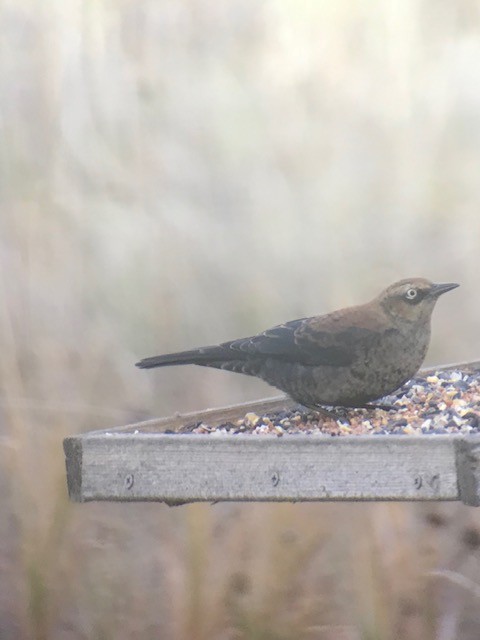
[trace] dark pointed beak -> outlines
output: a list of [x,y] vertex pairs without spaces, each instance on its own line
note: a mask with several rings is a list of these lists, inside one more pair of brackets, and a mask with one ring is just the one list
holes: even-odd
[[456,288],[461,285],[454,283],[442,283],[440,284],[433,284],[432,289],[431,287],[430,295],[434,297],[438,297],[444,293]]

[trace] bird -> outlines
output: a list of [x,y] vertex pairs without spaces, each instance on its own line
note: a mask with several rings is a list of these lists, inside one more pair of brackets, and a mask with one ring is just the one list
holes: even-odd
[[440,296],[460,285],[456,283],[436,284],[424,278],[415,277],[401,280],[390,285],[370,302],[337,310],[324,315],[302,318],[280,324],[259,334],[215,345],[141,359],[135,366],[145,369],[175,365],[194,364],[254,376],[283,391],[296,402],[307,408],[330,413],[326,407],[345,408],[376,407],[370,403],[394,392],[415,375],[424,360],[430,341],[432,312]]

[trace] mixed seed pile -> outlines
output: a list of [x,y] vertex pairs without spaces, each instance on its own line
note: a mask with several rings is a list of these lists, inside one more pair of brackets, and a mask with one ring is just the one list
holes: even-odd
[[464,371],[457,369],[447,369],[414,378],[396,392],[379,400],[378,404],[393,406],[392,410],[374,409],[334,409],[338,418],[326,416],[321,413],[298,406],[287,411],[273,412],[262,415],[250,412],[240,419],[214,427],[201,422],[186,425],[179,430],[183,433],[190,433],[220,435],[245,433],[282,435],[298,433],[335,436],[339,435],[392,434],[468,434],[480,432],[480,370]]

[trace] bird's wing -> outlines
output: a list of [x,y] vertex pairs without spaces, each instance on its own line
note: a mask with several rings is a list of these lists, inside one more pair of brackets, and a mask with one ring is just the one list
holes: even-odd
[[307,365],[320,365],[347,366],[351,364],[357,359],[359,351],[373,342],[378,335],[378,332],[361,326],[349,326],[341,320],[337,323],[332,321],[332,313],[330,317],[326,316],[300,319],[276,326],[260,334],[248,338],[237,340],[221,345],[231,350],[254,356],[270,356],[285,361],[295,362]]

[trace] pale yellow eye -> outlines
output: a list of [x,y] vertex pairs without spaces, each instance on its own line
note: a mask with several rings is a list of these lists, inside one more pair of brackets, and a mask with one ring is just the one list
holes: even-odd
[[417,297],[418,293],[418,292],[415,288],[411,288],[409,289],[408,289],[405,295],[405,296],[407,299],[408,300],[413,300]]

